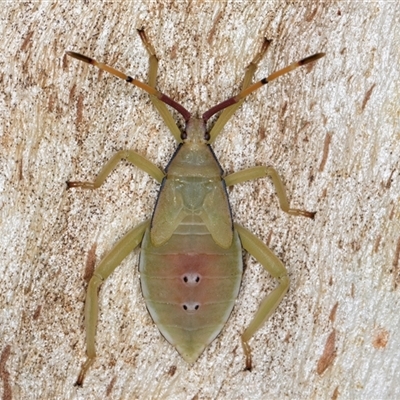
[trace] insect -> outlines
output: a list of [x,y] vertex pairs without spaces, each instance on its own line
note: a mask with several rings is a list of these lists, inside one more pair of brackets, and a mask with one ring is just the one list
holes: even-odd
[[[78,53],[66,52],[69,56],[93,65],[114,75],[146,91],[178,143],[178,147],[164,171],[135,151],[125,150],[117,152],[103,167],[93,182],[67,182],[68,188],[79,187],[92,190],[100,187],[121,159],[127,160],[153,177],[161,186],[152,217],[129,231],[100,262],[88,285],[85,307],[85,316],[87,359],[80,371],[77,384],[82,385],[84,377],[96,357],[95,340],[98,311],[98,289],[128,254],[140,245],[141,251],[139,266],[141,287],[148,311],[162,334],[177,350],[187,363],[194,363],[206,347],[218,336],[230,315],[239,291],[243,272],[242,257],[242,247],[254,257],[278,282],[278,286],[264,299],[250,324],[240,337],[246,360],[246,368],[250,370],[252,365],[249,341],[280,303],[289,287],[289,279],[284,265],[264,243],[246,229],[233,222],[227,194],[226,187],[250,180],[270,176],[275,185],[281,209],[291,215],[314,218],[314,212],[290,208],[284,186],[276,170],[271,167],[257,166],[225,176],[221,167],[210,146],[242,102],[244,98],[265,84],[294,69],[324,57],[321,52],[294,63],[251,85],[251,80],[270,43],[266,38],[260,51],[247,68],[241,92],[206,111],[199,119],[171,98],[155,89],[158,61],[154,49],[143,30],[137,31],[149,55],[148,85],[109,66]],[[178,111],[185,120],[185,130],[180,131],[166,105]],[[207,122],[212,116],[222,111],[211,130],[206,129]]]

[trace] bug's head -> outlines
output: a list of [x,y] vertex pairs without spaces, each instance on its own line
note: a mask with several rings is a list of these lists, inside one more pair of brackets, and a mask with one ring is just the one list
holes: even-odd
[[205,144],[209,142],[210,136],[206,129],[206,124],[203,118],[191,117],[186,123],[185,131],[182,133],[181,138],[184,143],[188,143]]

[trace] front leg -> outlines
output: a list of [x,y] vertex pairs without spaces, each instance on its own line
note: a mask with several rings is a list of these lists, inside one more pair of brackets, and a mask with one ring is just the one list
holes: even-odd
[[289,279],[286,268],[278,257],[258,238],[246,229],[235,223],[234,226],[239,235],[243,248],[257,260],[272,276],[278,280],[278,286],[268,295],[264,298],[250,324],[244,332],[241,337],[242,344],[246,358],[246,369],[250,371],[252,367],[251,350],[248,343],[255,333],[271,315],[275,310],[288,290],[289,286]]
[[95,271],[89,283],[86,297],[85,308],[86,345],[87,347],[87,359],[81,369],[76,385],[81,386],[86,372],[93,363],[96,356],[95,343],[96,328],[98,317],[98,291],[100,286],[117,267],[127,255],[135,249],[141,242],[144,234],[150,223],[149,219],[129,231],[113,248],[103,259]]
[[[210,132],[210,139],[209,143],[213,143],[216,138],[233,115],[240,106],[242,105],[243,101],[239,101],[238,103],[231,106],[222,111]],[[254,58],[251,62],[246,69],[245,77],[244,77],[242,85],[242,90],[246,89],[252,84],[252,80],[256,71],[257,71],[259,63],[264,56],[271,42],[265,38],[261,49]]]
[[[138,29],[138,33],[141,39],[143,44],[147,51],[149,55],[149,62],[148,83],[151,87],[156,88],[156,83],[158,68],[158,59],[155,52],[154,48],[148,39],[143,29]],[[150,95],[150,98],[153,104],[157,109],[159,113],[164,120],[165,123],[178,143],[182,143],[181,133],[178,127],[175,122],[171,113],[166,106],[166,104],[153,95]]]

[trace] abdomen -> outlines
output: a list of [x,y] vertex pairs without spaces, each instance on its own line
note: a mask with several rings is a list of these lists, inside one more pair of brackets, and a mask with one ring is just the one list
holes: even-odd
[[150,239],[150,227],[146,232],[143,239],[139,267],[142,291],[150,314],[163,335],[178,351],[187,362],[192,363],[198,358],[206,346],[219,334],[230,315],[239,291],[242,275],[242,254],[240,241],[235,231],[232,244],[228,249],[223,249],[216,244],[200,218],[195,216],[188,216],[183,220],[167,243],[158,247],[153,246]]

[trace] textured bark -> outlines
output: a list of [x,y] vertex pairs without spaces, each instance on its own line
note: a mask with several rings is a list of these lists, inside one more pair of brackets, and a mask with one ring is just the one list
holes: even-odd
[[[7,2],[1,6],[0,79],[0,158],[0,254],[0,354],[8,354],[1,366],[0,394],[5,399],[120,399],[255,398],[400,398],[400,387],[393,374],[400,369],[399,271],[400,227],[399,39],[400,7],[398,2],[307,2],[254,1],[208,2],[201,1],[115,2]],[[284,261],[291,279],[291,288],[274,315],[250,342],[253,352],[253,371],[245,372],[240,337],[265,293],[273,288],[275,283],[252,258],[245,256],[246,270],[236,308],[222,333],[192,367],[161,337],[147,312],[139,289],[137,250],[131,255],[101,288],[97,345],[99,354],[81,389],[74,386],[85,353],[83,319],[85,288],[85,264],[95,248],[97,262],[128,229],[151,216],[158,185],[141,171],[123,163],[95,193],[77,189],[66,190],[65,180],[90,180],[117,150],[131,148],[164,168],[174,150],[174,142],[145,93],[85,64],[65,57],[65,50],[80,52],[124,70],[136,78],[145,80],[148,59],[135,29],[144,27],[160,59],[159,89],[193,112],[201,113],[237,92],[246,67],[266,37],[273,40],[256,76],[260,79],[290,62],[323,50],[327,56],[311,66],[293,72],[249,97],[214,144],[215,153],[228,173],[256,165],[272,164],[283,177],[293,207],[316,211],[315,221],[287,216],[280,210],[271,181],[264,179],[239,185],[230,191],[234,219],[258,235]],[[318,366],[331,331],[335,332],[334,358],[320,376]],[[335,306],[335,318],[329,318]]]

